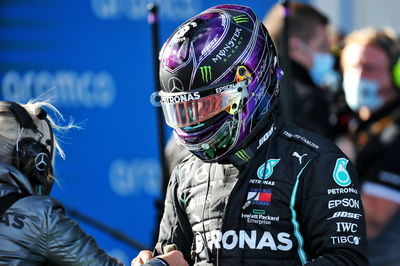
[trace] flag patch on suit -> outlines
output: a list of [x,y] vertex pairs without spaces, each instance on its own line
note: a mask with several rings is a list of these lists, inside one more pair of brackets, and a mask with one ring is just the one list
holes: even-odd
[[254,188],[249,190],[247,197],[247,200],[251,200],[251,204],[269,206],[267,205],[271,205],[272,195],[272,189],[262,189]]

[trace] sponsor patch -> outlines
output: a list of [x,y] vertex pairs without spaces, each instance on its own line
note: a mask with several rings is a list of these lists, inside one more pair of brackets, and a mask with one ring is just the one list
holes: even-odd
[[349,232],[356,233],[358,230],[358,225],[354,223],[344,222],[337,222],[336,224],[337,228],[336,232]]
[[358,190],[354,188],[350,187],[342,188],[328,189],[327,192],[329,194],[346,194],[351,193],[358,194]]
[[263,144],[267,141],[272,134],[275,129],[273,124],[269,130],[259,139],[259,143],[257,149],[259,149],[262,145]]
[[[208,246],[212,251],[214,248],[219,249],[232,250],[236,248],[256,250],[289,251],[293,248],[293,244],[290,233],[284,232],[272,233],[268,231],[263,231],[253,230],[249,231],[241,230],[240,231],[230,230],[223,232],[216,230],[204,233]],[[198,254],[204,251],[204,240],[202,234],[195,234],[195,252]]]
[[299,153],[295,151],[296,152],[293,152],[292,156],[293,156],[299,159],[299,164],[302,164],[302,158],[308,155],[309,154],[304,154],[300,155]]
[[279,163],[280,159],[269,159],[266,164],[267,165],[265,168],[265,163],[260,166],[257,171],[257,176],[261,179],[266,179],[270,177],[273,173],[273,168]]
[[319,149],[319,146],[316,144],[312,142],[303,136],[297,134],[293,134],[287,131],[284,131],[283,134],[289,138],[298,140],[311,147],[314,149]]
[[270,189],[250,189],[250,191],[248,193],[247,199],[249,202],[250,200],[252,204],[259,205],[267,206],[271,205],[272,194],[272,190]]
[[340,206],[353,208],[360,209],[360,201],[352,198],[342,198],[344,199],[330,200],[328,203],[328,209],[336,208],[336,207]]
[[201,70],[201,74],[202,80],[204,83],[207,83],[211,81],[212,79],[212,67],[210,66],[202,66],[198,68]]
[[340,211],[336,212],[330,217],[326,219],[328,220],[336,218],[349,218],[359,220],[359,218],[363,215],[356,213],[355,213],[344,211]]
[[266,215],[266,211],[261,209],[253,209],[251,213],[249,214],[242,213],[241,216],[241,218],[246,220],[247,223],[251,223],[261,225],[270,225],[273,221],[279,222],[280,217],[278,216],[271,216],[267,214]]
[[27,216],[17,214],[13,214],[5,213],[4,214],[0,216],[0,223],[1,223],[7,226],[16,228],[17,229],[22,229],[24,226],[25,225],[24,220],[26,217]]
[[242,23],[249,22],[249,17],[248,17],[244,14],[240,14],[242,15],[234,16],[233,17],[233,21],[234,19],[235,23],[239,24]]
[[251,184],[260,184],[273,186],[275,185],[275,181],[264,180],[256,179],[250,179],[249,182]]
[[245,150],[242,149],[235,153],[236,156],[240,159],[247,162],[251,159],[249,155],[247,154]]
[[340,244],[347,244],[347,243],[355,245],[359,245],[359,243],[361,238],[356,236],[350,235],[346,236],[333,236],[331,237],[333,245]]
[[333,178],[336,183],[340,186],[345,187],[351,184],[351,179],[349,174],[346,168],[347,165],[349,160],[348,160],[344,158],[338,158],[333,172]]

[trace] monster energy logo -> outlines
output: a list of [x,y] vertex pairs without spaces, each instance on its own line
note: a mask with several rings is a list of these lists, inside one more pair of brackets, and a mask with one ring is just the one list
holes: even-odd
[[243,150],[241,150],[235,153],[235,155],[241,159],[247,162],[248,161],[250,160],[250,156]]
[[200,67],[200,68],[203,82],[207,83],[212,80],[212,75],[211,66],[204,66]]
[[242,14],[243,15],[234,16],[233,19],[237,24],[244,23],[249,21],[249,19],[246,15]]

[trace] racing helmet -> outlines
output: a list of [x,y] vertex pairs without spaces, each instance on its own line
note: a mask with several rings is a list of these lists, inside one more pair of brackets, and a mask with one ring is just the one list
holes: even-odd
[[211,162],[220,160],[244,140],[260,118],[270,111],[272,104],[277,101],[279,92],[278,85],[282,72],[279,68],[275,46],[266,28],[250,8],[237,5],[220,5],[208,9],[185,22],[177,28],[164,44],[160,54],[160,81],[162,90],[154,93],[151,98],[153,105],[162,107],[166,122],[173,129],[176,140],[203,161]]

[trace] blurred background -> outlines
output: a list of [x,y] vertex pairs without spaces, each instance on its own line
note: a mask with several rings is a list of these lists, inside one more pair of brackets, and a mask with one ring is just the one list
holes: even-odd
[[[67,122],[71,117],[83,128],[59,137],[67,157],[65,161],[58,159],[56,166],[56,175],[59,182],[51,194],[69,209],[77,211],[149,248],[153,246],[154,232],[157,226],[157,211],[156,202],[160,199],[162,182],[157,135],[156,113],[148,98],[155,87],[153,67],[152,37],[149,23],[147,6],[150,2],[158,5],[160,14],[159,23],[161,45],[177,26],[190,17],[211,6],[226,3],[240,4],[250,6],[261,19],[277,1],[267,0],[231,0],[227,2],[211,0],[16,0],[0,0],[0,99],[23,102],[33,98],[50,99],[63,113]],[[310,0],[304,1],[314,5],[328,16],[336,30],[342,34],[367,26],[381,27],[390,26],[399,34],[400,23],[398,19],[399,1],[389,0]],[[87,222],[76,217],[81,226],[98,241],[99,245],[112,255],[129,264],[132,257],[136,256],[138,250]],[[171,132],[166,130],[167,138]]]

